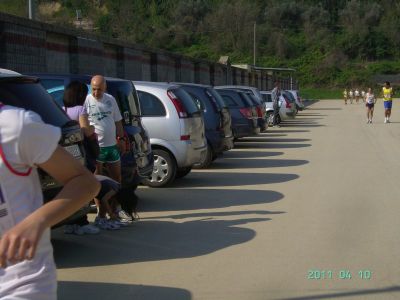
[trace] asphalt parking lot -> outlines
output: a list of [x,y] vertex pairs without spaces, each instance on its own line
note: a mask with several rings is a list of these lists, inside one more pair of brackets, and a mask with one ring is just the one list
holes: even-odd
[[363,104],[344,105],[339,99],[313,103],[295,119],[256,137],[240,139],[233,150],[226,153],[207,170],[197,170],[177,181],[169,188],[155,189],[139,187],[141,221],[121,230],[103,232],[95,236],[78,236],[64,235],[60,229],[53,231],[53,242],[58,270],[59,299],[258,299],[398,299],[400,295],[400,259],[398,253],[400,246],[400,186],[399,182],[400,166],[400,109],[395,101],[391,124],[383,124],[383,104],[378,102],[373,124],[367,124]]

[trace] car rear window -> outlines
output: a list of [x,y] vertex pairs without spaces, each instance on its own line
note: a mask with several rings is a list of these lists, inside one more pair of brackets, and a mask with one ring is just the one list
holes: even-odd
[[272,102],[272,98],[271,94],[261,94],[264,102]]
[[139,98],[142,114],[142,116],[149,116],[153,117],[158,116],[166,116],[166,111],[164,106],[160,100],[158,98],[151,94],[146,92],[140,91],[138,91]]
[[184,106],[186,111],[189,115],[193,115],[194,114],[199,113],[199,109],[197,105],[195,103],[192,97],[182,88],[176,88],[172,89],[172,91],[175,95],[182,103]]
[[228,107],[236,107],[241,108],[250,106],[249,105],[249,104],[246,100],[241,98],[240,94],[241,93],[236,91],[230,90],[219,90],[218,88],[217,93],[219,93],[224,101]]
[[254,103],[252,99],[248,93],[244,92],[239,92],[239,95],[242,97],[243,101],[243,102],[247,103],[246,107],[250,106],[254,106],[258,105],[255,101]]
[[294,98],[293,94],[289,93],[291,92],[285,91],[283,94],[288,98],[290,102],[295,102],[295,98]]
[[212,88],[208,88],[207,91],[210,94],[209,97],[212,97],[216,102],[219,108],[221,109],[225,107],[226,107],[226,105],[224,101],[220,95]]
[[46,91],[41,84],[34,80],[29,80],[21,78],[18,78],[14,80],[0,81],[0,98],[4,104],[11,105],[33,111],[40,115],[44,122],[59,127],[61,127],[70,121],[68,117],[56,103],[50,95]]

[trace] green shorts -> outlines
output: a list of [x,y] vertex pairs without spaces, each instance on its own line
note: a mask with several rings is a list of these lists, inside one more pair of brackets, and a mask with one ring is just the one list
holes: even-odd
[[120,156],[119,151],[116,145],[112,146],[106,147],[100,147],[100,153],[96,160],[99,162],[106,163],[112,163],[120,161]]

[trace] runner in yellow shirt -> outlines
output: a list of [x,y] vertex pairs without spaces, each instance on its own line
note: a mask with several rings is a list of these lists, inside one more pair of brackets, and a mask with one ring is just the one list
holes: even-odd
[[392,98],[394,94],[392,87],[391,87],[389,82],[386,82],[384,87],[382,89],[383,100],[384,104],[385,114],[385,118],[384,123],[390,123],[390,119],[392,106]]
[[348,93],[346,88],[343,93],[343,97],[344,97],[345,104],[347,104]]

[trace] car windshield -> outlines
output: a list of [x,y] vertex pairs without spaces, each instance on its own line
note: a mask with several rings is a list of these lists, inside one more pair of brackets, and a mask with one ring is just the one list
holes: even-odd
[[62,109],[58,106],[50,95],[46,91],[41,84],[39,84],[37,80],[22,77],[20,78],[16,78],[12,80],[0,80],[0,99],[7,99],[2,101],[6,104],[34,111],[39,114],[44,122],[55,126],[62,127],[71,120],[69,119]]

